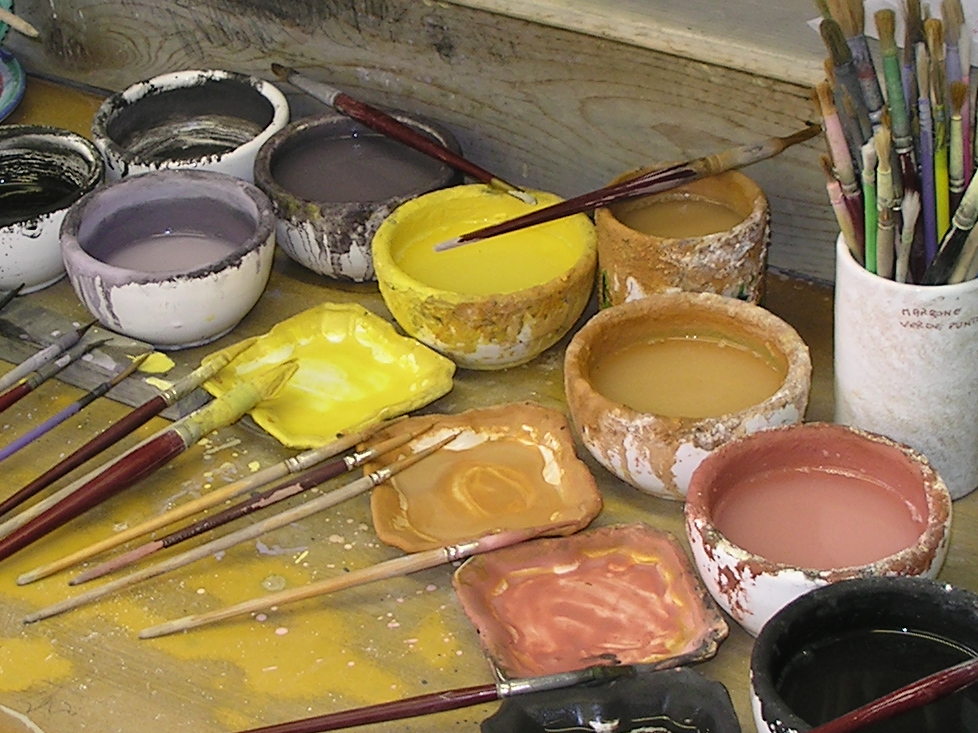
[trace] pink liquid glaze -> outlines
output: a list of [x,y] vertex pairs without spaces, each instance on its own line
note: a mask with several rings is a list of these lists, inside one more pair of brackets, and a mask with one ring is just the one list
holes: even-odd
[[915,544],[924,529],[924,522],[901,495],[885,484],[866,476],[829,469],[792,467],[775,469],[755,474],[733,485],[718,499],[713,513],[715,526],[729,540],[743,549],[772,561],[805,568],[823,570],[869,564]]

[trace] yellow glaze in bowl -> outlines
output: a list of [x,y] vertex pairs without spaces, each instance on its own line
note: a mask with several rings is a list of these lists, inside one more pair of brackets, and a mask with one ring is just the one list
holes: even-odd
[[[273,398],[263,401],[249,413],[256,423],[284,445],[301,449],[316,447],[334,439],[338,433],[362,427],[424,406],[451,390],[455,364],[412,339],[399,335],[391,324],[359,305],[325,303],[281,322],[259,338],[203,387],[214,396],[221,396],[238,384],[291,359],[298,363],[298,371]],[[222,352],[205,357],[205,363]]]
[[372,242],[375,269],[384,301],[399,324],[409,334],[455,360],[462,367],[474,369],[500,369],[526,363],[554,344],[571,328],[585,308],[594,286],[596,265],[596,235],[590,219],[584,213],[436,253],[432,247],[448,239],[485,226],[498,223],[561,200],[553,194],[533,191],[538,203],[534,208],[506,194],[478,184],[449,188],[423,195],[398,207],[382,224]]

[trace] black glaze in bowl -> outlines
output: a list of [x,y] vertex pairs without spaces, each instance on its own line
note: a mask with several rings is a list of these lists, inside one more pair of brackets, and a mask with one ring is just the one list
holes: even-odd
[[652,730],[673,733],[740,733],[741,729],[727,691],[721,683],[708,680],[696,672],[685,667],[651,672],[639,672],[634,676],[615,679],[598,685],[569,688],[523,695],[507,698],[496,712],[480,724],[481,733],[577,733],[594,733],[601,731],[620,733],[636,730]]
[[[808,592],[786,606],[771,618],[758,635],[751,656],[751,693],[757,730],[779,733],[808,730],[828,720],[803,720],[786,702],[779,691],[784,673],[792,662],[797,663],[801,651],[833,639],[850,639],[855,631],[885,630],[938,637],[959,646],[963,659],[978,653],[978,596],[966,590],[920,577],[891,576],[846,580]],[[973,733],[978,730],[978,692],[971,689],[956,694],[976,696],[962,704],[961,720],[951,727],[930,728],[925,724],[911,726],[920,733],[935,733],[939,730],[956,733]],[[822,674],[818,684],[805,693],[805,704],[813,708],[831,709],[836,704],[840,681],[837,675]],[[886,664],[885,669],[890,676],[908,675],[912,677],[895,685],[892,690],[935,671],[925,665],[929,662],[906,657]],[[918,715],[927,720],[935,718],[934,712],[907,713],[866,728],[866,733],[904,730],[908,716]],[[847,684],[847,701],[863,695],[867,690],[853,691],[853,684]],[[872,694],[847,708],[854,709],[884,692]],[[835,711],[828,718],[841,714]]]

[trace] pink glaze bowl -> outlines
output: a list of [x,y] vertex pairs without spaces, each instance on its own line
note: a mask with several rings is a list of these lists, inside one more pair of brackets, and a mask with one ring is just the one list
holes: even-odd
[[942,567],[948,549],[953,503],[945,483],[922,454],[883,436],[831,423],[808,423],[770,429],[734,440],[705,459],[693,475],[685,506],[686,531],[696,566],[714,600],[751,634],[756,636],[767,621],[785,605],[808,591],[843,580],[879,576],[920,576],[933,579]]

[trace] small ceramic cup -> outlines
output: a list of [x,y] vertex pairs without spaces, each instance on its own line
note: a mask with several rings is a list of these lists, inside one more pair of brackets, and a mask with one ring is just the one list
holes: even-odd
[[[966,590],[923,578],[880,577],[849,580],[811,591],[786,606],[765,625],[754,644],[750,661],[751,703],[756,730],[760,733],[795,733],[807,731],[926,676],[974,657],[978,650],[978,596]],[[972,730],[978,705],[978,687],[974,686],[866,729],[937,733]]]
[[[661,498],[684,500],[693,472],[710,453],[737,437],[771,427],[801,422],[807,406],[811,383],[811,363],[808,348],[791,326],[760,306],[710,293],[673,292],[655,294],[606,309],[589,320],[571,339],[564,359],[564,382],[570,413],[584,445],[603,466],[630,485]],[[770,366],[776,387],[771,395],[740,409],[702,417],[680,417],[635,409],[595,388],[595,371],[608,356],[639,345],[673,338],[710,340],[740,348]],[[655,372],[647,373],[648,380],[656,380]]]
[[274,218],[268,198],[255,186],[237,178],[207,171],[167,170],[130,177],[98,188],[75,203],[66,215],[61,232],[62,253],[70,281],[81,302],[106,328],[149,343],[163,351],[205,344],[230,331],[251,310],[263,292],[270,275],[274,253]]
[[108,180],[116,180],[127,175],[169,168],[192,168],[220,172],[249,181],[253,180],[254,159],[264,142],[289,122],[289,107],[285,96],[270,82],[238,73],[220,70],[187,70],[169,73],[139,82],[107,98],[95,114],[92,125],[93,140],[105,159]]
[[[595,213],[598,242],[600,303],[602,307],[619,304],[654,293],[674,291],[710,292],[757,303],[762,297],[770,233],[770,213],[768,200],[756,182],[738,171],[731,171],[695,181],[665,192],[599,209]],[[616,179],[614,184],[654,169],[649,168],[631,172]]]
[[758,432],[733,441],[706,458],[693,475],[685,507],[687,537],[698,569],[715,601],[754,636],[769,618],[793,599],[813,589],[849,578],[890,575],[936,576],[945,559],[950,538],[951,498],[944,483],[922,455],[885,437],[830,423],[807,423]]
[[871,273],[857,263],[840,237],[836,247],[834,338],[835,421],[886,435],[925,454],[939,472],[956,500],[978,488],[978,368],[978,279],[952,285],[922,286],[894,282]]
[[0,125],[0,219],[0,290],[9,291],[23,284],[22,294],[42,289],[61,279],[65,273],[60,247],[59,230],[68,208],[82,196],[96,187],[103,180],[104,168],[102,158],[90,141],[70,131],[52,127],[29,125]]
[[[486,370],[507,368],[528,362],[553,345],[570,330],[584,310],[593,290],[596,261],[595,230],[587,215],[580,214],[442,252],[434,252],[435,245],[454,236],[529,212],[530,206],[512,196],[478,183],[434,191],[402,204],[381,225],[371,244],[381,296],[403,331],[454,360],[461,367]],[[546,192],[533,192],[539,208],[561,200]]]
[[[318,274],[342,280],[360,282],[375,279],[370,242],[383,220],[399,205],[418,195],[461,182],[461,175],[447,165],[366,128],[344,115],[333,113],[295,121],[271,137],[260,150],[255,162],[255,183],[271,198],[277,218],[277,243],[292,260]],[[452,134],[422,119],[394,111],[392,117],[458,153],[459,147]]]

